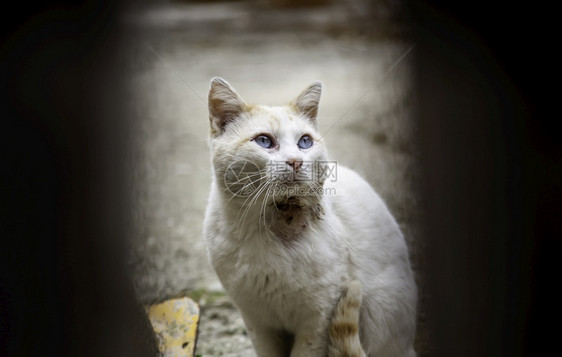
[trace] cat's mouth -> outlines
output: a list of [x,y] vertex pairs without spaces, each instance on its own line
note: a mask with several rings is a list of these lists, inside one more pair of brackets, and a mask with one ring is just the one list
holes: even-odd
[[294,197],[288,197],[287,200],[280,202],[275,202],[274,204],[276,208],[280,211],[292,211],[297,210],[303,207],[302,200],[298,197],[292,196]]

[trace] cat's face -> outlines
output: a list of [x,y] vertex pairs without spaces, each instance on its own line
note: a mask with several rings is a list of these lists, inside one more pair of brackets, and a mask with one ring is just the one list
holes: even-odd
[[212,80],[209,95],[209,106],[211,130],[211,146],[212,160],[218,185],[228,195],[243,197],[276,197],[276,201],[296,196],[313,197],[323,186],[323,179],[320,174],[322,162],[326,160],[326,152],[322,138],[316,128],[316,118],[321,89],[321,84],[317,82],[305,89],[297,99],[286,106],[274,107],[247,104],[226,81],[216,78]]

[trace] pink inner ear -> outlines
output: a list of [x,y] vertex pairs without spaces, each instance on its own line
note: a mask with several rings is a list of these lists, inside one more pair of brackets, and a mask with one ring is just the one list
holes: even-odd
[[302,115],[311,120],[311,121],[316,127],[316,121],[321,94],[322,90],[322,86],[321,82],[315,82],[308,87],[298,96],[296,100],[292,103],[298,113]]
[[220,78],[214,78],[211,82],[211,87],[209,92],[208,101],[209,112],[211,123],[211,130],[213,135],[219,135],[223,133],[226,125],[235,120],[244,112],[247,105],[244,101],[226,81]]

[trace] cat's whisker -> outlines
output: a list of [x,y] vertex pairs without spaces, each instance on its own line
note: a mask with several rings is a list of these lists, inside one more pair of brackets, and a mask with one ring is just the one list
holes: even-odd
[[[231,198],[227,201],[224,207],[226,208],[234,199],[238,197],[243,197],[236,194],[233,194]],[[245,201],[243,202],[241,206],[244,206],[246,203],[251,197],[251,194],[250,196],[246,197]],[[235,216],[238,217],[238,216],[239,215]]]
[[[274,242],[274,241],[273,237],[269,234],[267,234],[269,229],[268,230],[266,216],[266,212],[268,205],[268,197],[267,195],[264,199],[262,203],[262,207],[263,225],[265,232],[265,239],[269,240],[270,242]],[[277,186],[278,182],[276,178],[274,178],[268,181],[269,188],[268,186],[268,191],[266,191],[266,194],[270,192],[274,192],[276,186]],[[270,194],[271,198],[274,203],[275,201],[275,194]],[[263,240],[264,237],[263,237],[260,232],[260,236]]]
[[[252,199],[247,206],[246,211],[245,209],[244,217],[242,221],[242,227],[245,226],[245,222],[250,208],[254,206],[257,200],[263,191],[264,192],[268,187],[268,182],[270,181],[266,181],[263,185],[261,185],[259,190],[257,190]],[[259,216],[258,218],[258,224],[259,222]]]
[[279,211],[279,207],[278,209],[275,199],[275,195],[272,195],[273,206],[274,206],[277,211]]
[[268,186],[269,180],[267,180],[262,183],[253,191],[251,195],[247,197],[245,201],[242,204],[243,208],[245,206],[244,212],[243,210],[241,216],[239,211],[236,217],[235,218],[237,227],[241,222],[245,222],[245,219],[250,209],[255,203],[255,202],[263,190],[265,188]]
[[[244,209],[237,212],[237,214],[235,218],[235,227],[239,227],[237,226],[242,222],[242,218],[246,216],[248,212],[252,205],[252,200],[257,191],[266,183],[262,183],[258,188],[258,189],[253,191],[252,194],[245,199],[241,206],[245,208]],[[248,200],[250,200],[250,203],[248,203]]]
[[318,195],[318,191],[322,189],[323,187],[323,185],[316,183],[312,183],[308,182],[309,188],[310,188],[316,192],[316,195]]
[[323,195],[323,191],[324,185],[316,181],[306,181],[306,183],[308,186],[310,191],[313,192],[314,192],[314,196],[321,196]]
[[[256,179],[252,181],[249,182],[237,191],[238,192],[242,192],[248,188],[249,186],[253,186],[256,183],[264,179],[267,176],[261,176]],[[230,202],[235,198],[238,197],[242,197],[236,193],[233,193],[232,197],[229,199],[225,205],[226,208]],[[227,188],[227,189],[222,192],[225,192],[230,189]],[[256,176],[257,174],[253,175],[251,176]],[[259,184],[258,187],[260,186]]]
[[[261,175],[263,174],[262,170],[257,172],[250,175],[244,176],[239,179],[236,181],[232,182],[228,182],[226,188],[222,191],[224,192],[229,191],[233,192],[231,190],[231,187],[239,183],[242,183],[243,181],[256,176],[260,176],[260,179],[266,176],[262,176]],[[244,187],[245,187],[248,185],[246,184]],[[252,182],[257,182],[255,181],[254,181]]]
[[[237,224],[240,219],[241,215],[247,210],[249,206],[246,203],[251,199],[252,195],[249,195],[249,196],[245,198],[244,202],[242,202],[241,207],[244,207],[244,210],[239,210],[234,220],[235,225],[237,225]],[[236,195],[233,195],[230,199],[227,204],[236,197],[240,197]]]
[[[267,192],[266,190],[266,195],[262,201],[262,202],[259,213],[258,220],[258,232],[259,236],[263,239],[263,236],[261,232],[261,221],[263,217],[263,223],[264,231],[266,228],[265,211],[264,206],[267,201]],[[269,186],[268,184],[268,188],[269,190]]]
[[[262,171],[258,171],[258,172],[247,175],[244,176],[235,181],[231,182],[228,182],[229,185],[233,185],[239,183],[240,183],[249,178],[251,178],[257,176],[262,175]],[[228,187],[227,188],[228,190]]]

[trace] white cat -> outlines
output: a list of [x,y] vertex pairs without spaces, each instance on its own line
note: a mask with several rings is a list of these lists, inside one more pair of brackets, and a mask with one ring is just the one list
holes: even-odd
[[[352,281],[360,281],[349,286],[361,295],[352,306],[359,309],[359,337],[366,356],[416,356],[414,349],[417,293],[406,244],[397,224],[380,198],[357,173],[328,161],[324,140],[317,130],[316,119],[322,86],[320,82],[313,83],[288,105],[276,107],[247,104],[225,80],[213,77],[210,87],[209,102],[213,179],[204,225],[211,263],[224,287],[240,310],[258,356],[269,357],[283,356],[302,357],[327,356],[331,340],[357,331],[357,327],[334,315],[334,323],[341,325],[330,330],[332,317],[341,295]],[[330,355],[335,356],[349,353],[330,347]]]

